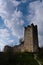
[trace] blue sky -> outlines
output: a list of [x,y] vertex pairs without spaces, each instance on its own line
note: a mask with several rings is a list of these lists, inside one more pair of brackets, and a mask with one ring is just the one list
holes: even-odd
[[31,23],[35,23],[33,24],[38,25],[38,32],[39,42],[39,46],[43,46],[43,0],[0,0],[0,51],[4,49],[2,48],[6,45],[10,45],[13,46],[17,44],[19,44],[19,39],[24,37],[24,27],[31,24]]

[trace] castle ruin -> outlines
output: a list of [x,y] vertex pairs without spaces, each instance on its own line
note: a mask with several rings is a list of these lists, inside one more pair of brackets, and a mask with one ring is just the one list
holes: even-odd
[[37,52],[38,50],[38,34],[37,25],[34,26],[32,23],[31,26],[29,24],[26,28],[25,26],[24,38],[24,50],[28,51],[29,52]]
[[[32,25],[28,25],[26,28],[25,26],[24,35],[24,41],[22,41],[22,43],[13,47],[12,46],[13,52],[26,52],[24,51],[31,52],[38,52],[38,34],[37,25],[31,24]],[[6,51],[6,50],[7,49],[3,50]]]

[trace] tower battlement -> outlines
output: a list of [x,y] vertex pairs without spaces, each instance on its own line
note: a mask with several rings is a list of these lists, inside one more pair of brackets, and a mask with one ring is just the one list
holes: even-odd
[[32,24],[30,25],[25,28],[24,35],[24,47],[25,51],[32,52],[37,52],[38,50],[38,34],[37,25]]

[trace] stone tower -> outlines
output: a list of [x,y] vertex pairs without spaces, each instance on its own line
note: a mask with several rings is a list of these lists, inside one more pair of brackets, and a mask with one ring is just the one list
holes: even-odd
[[30,52],[37,52],[38,50],[38,34],[37,25],[30,24],[32,25],[25,27],[24,36],[24,50]]

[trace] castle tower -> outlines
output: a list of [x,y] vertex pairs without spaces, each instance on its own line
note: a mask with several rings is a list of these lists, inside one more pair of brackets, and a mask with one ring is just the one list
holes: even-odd
[[37,52],[38,50],[38,36],[37,25],[30,24],[32,25],[30,26],[25,27],[24,36],[24,50],[30,52]]

